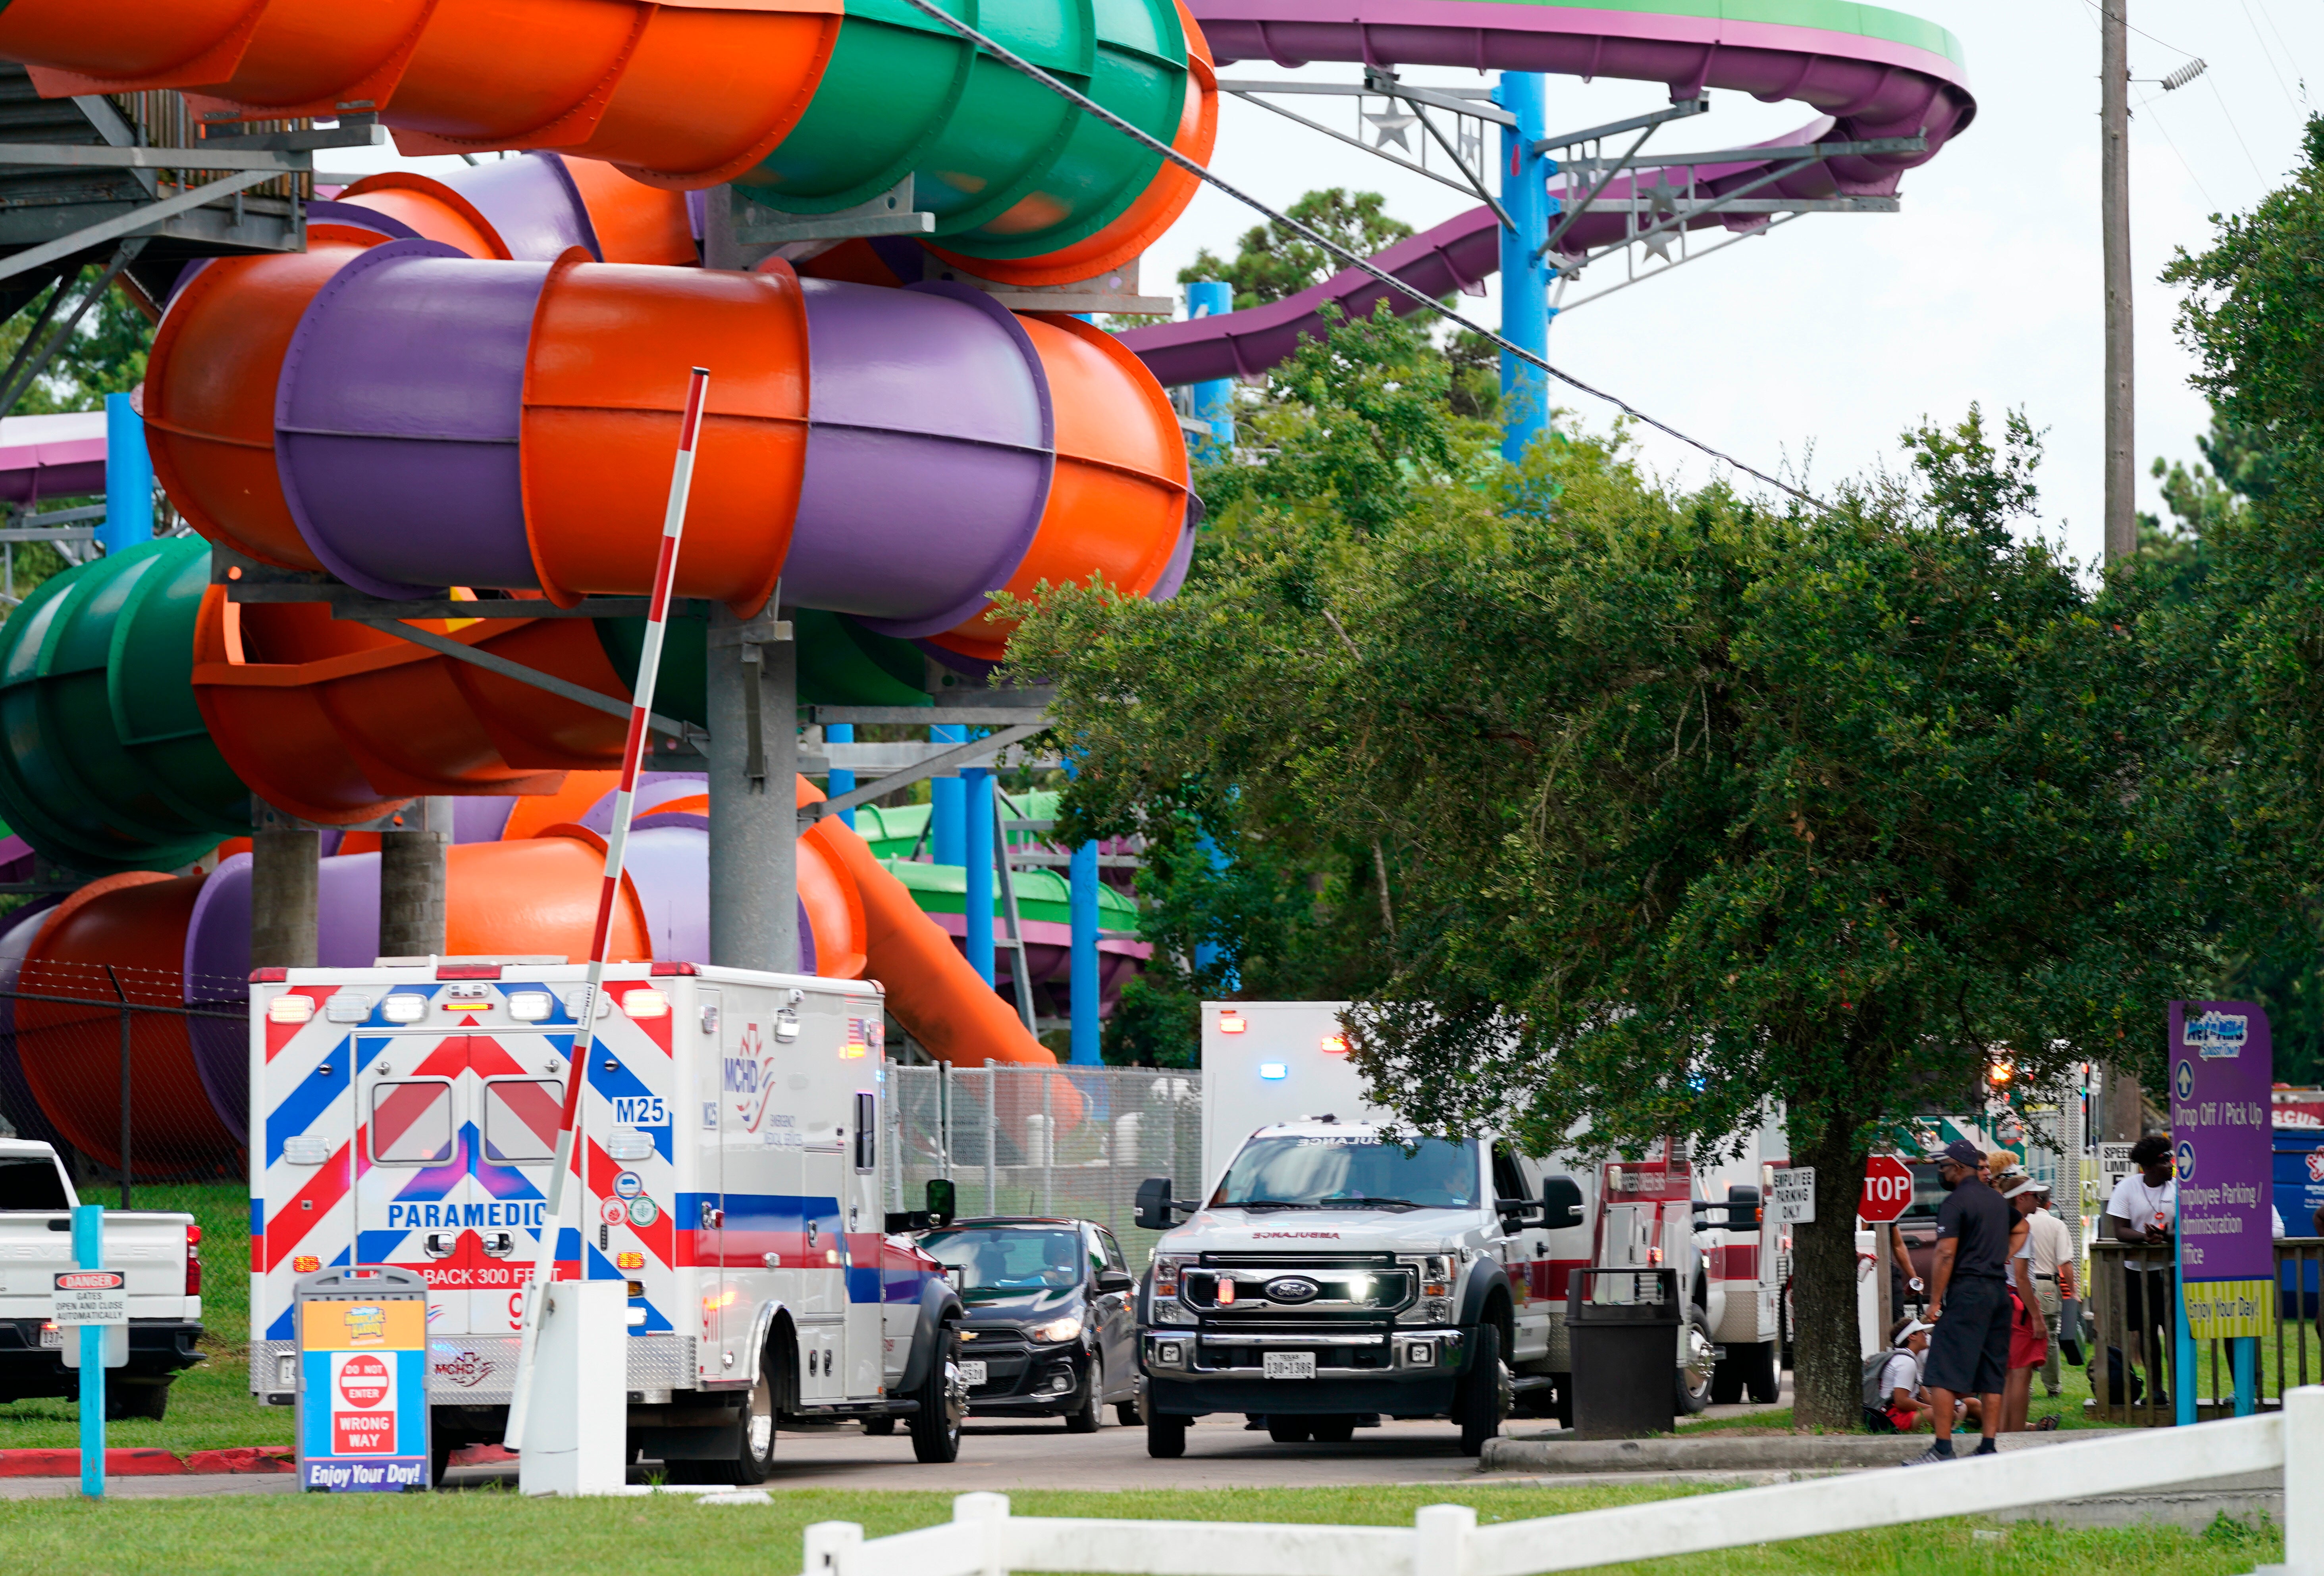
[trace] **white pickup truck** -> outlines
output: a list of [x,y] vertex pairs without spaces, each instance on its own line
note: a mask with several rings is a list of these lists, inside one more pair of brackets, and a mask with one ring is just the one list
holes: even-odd
[[[63,1334],[51,1321],[53,1274],[77,1267],[72,1249],[71,1212],[79,1202],[69,1175],[48,1143],[0,1138],[0,1401],[42,1397],[78,1397],[80,1376],[63,1363]],[[127,1272],[130,1314],[128,1366],[106,1375],[106,1415],[111,1419],[163,1417],[170,1386],[177,1374],[200,1360],[200,1229],[190,1214],[164,1212],[108,1212],[103,1221],[102,1267]]]

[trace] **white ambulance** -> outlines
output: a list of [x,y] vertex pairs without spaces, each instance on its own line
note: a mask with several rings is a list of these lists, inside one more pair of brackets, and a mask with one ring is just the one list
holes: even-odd
[[[1570,1421],[1571,1362],[1565,1317],[1570,1272],[1591,1265],[1675,1269],[1689,1311],[1674,1356],[1677,1408],[1683,1415],[1717,1401],[1775,1401],[1780,1387],[1783,1297],[1787,1259],[1780,1232],[1759,1205],[1785,1147],[1779,1126],[1772,1124],[1749,1137],[1748,1155],[1736,1162],[1699,1164],[1659,1143],[1637,1159],[1588,1163],[1573,1153],[1531,1157],[1496,1138],[1486,1157],[1493,1198],[1547,1205],[1525,1214],[1487,1210],[1489,1280],[1505,1285],[1510,1307],[1505,1354],[1517,1410]],[[1392,1114],[1367,1103],[1338,1020],[1345,1002],[1212,1002],[1202,1008],[1204,1199],[1215,1190],[1229,1164],[1259,1129],[1331,1114],[1342,1123],[1387,1123]],[[1460,1299],[1480,1307],[1486,1288],[1480,1280],[1476,1296]]]
[[[679,1482],[761,1481],[768,1474],[778,1424],[858,1419],[878,1432],[907,1420],[919,1461],[954,1460],[966,1399],[954,1356],[961,1302],[936,1263],[896,1233],[932,1224],[929,1214],[884,1212],[882,1004],[878,984],[658,962],[613,966],[598,1005],[579,1119],[578,1166],[557,1254],[559,1276],[627,1281],[629,1445]],[[332,1265],[394,1265],[426,1276],[436,1474],[455,1445],[501,1440],[517,1360],[522,1287],[531,1276],[586,968],[558,962],[442,960],[419,966],[258,971],[251,997],[252,1389],[270,1405],[293,1400],[292,1284]],[[931,1188],[940,1220],[950,1200]]]

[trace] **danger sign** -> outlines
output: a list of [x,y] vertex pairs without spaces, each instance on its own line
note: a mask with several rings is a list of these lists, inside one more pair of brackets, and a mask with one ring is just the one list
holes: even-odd
[[367,1352],[334,1353],[331,1376],[333,1452],[340,1455],[396,1455],[397,1412],[394,1374],[383,1356]]

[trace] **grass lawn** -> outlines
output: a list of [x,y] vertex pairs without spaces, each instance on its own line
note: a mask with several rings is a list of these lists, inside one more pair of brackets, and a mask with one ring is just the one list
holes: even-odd
[[[916,1491],[777,1491],[773,1507],[702,1507],[683,1497],[567,1501],[528,1500],[503,1490],[415,1496],[280,1496],[107,1501],[0,1501],[0,1543],[14,1570],[71,1570],[93,1576],[192,1576],[263,1569],[273,1576],[343,1576],[466,1567],[482,1556],[498,1576],[616,1569],[627,1576],[716,1576],[722,1572],[787,1576],[800,1570],[802,1528],[817,1520],[857,1521],[873,1537],[950,1519],[950,1496]],[[2159,1527],[2076,1532],[2020,1524],[1997,1534],[1959,1519],[1613,1569],[1722,1576],[1876,1572],[2043,1576],[2069,1569],[2080,1575],[2231,1576],[2282,1558],[2279,1532],[2221,1521],[2201,1535]],[[1017,1514],[1139,1518],[1407,1525],[1419,1506],[1452,1500],[1473,1506],[1486,1523],[1651,1500],[1684,1490],[1646,1488],[1370,1487],[1357,1488],[1018,1493],[1010,1497]]]
[[[204,1361],[180,1374],[171,1387],[165,1419],[114,1421],[106,1426],[108,1446],[157,1446],[184,1452],[207,1449],[292,1442],[292,1413],[255,1404],[248,1392],[249,1246],[247,1188],[243,1183],[138,1186],[132,1200],[137,1209],[183,1211],[193,1214],[202,1229]],[[0,1405],[0,1449],[78,1445],[78,1405],[65,1399],[32,1399]]]

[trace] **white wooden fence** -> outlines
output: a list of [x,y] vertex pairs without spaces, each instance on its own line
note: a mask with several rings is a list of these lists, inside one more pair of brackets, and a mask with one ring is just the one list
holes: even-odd
[[2163,1488],[2236,1474],[2281,1470],[2285,1487],[2285,1576],[2324,1576],[2324,1386],[2292,1390],[2281,1413],[2169,1430],[2135,1430],[1941,1466],[1876,1471],[1481,1526],[1471,1507],[1443,1504],[1419,1509],[1412,1527],[1015,1517],[1004,1495],[974,1492],[956,1498],[953,1522],[867,1542],[859,1525],[827,1521],[805,1529],[805,1576],[1001,1576],[1019,1571],[1120,1573],[1123,1576],[1526,1576],[2130,1492]]

